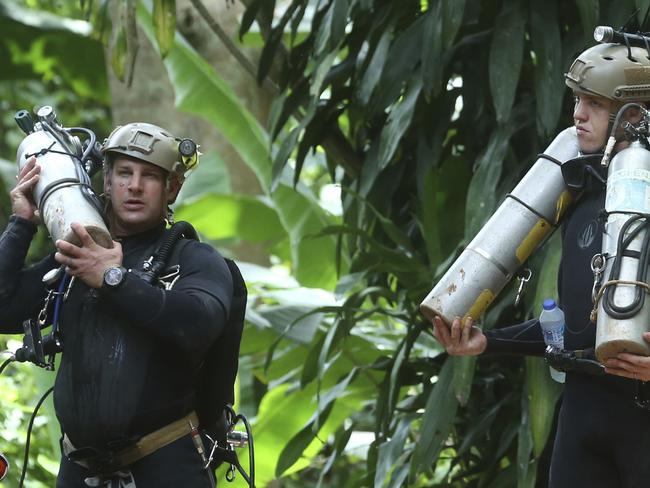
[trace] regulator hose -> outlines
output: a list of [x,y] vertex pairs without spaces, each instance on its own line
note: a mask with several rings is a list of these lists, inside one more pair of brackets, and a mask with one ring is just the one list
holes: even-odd
[[4,361],[0,367],[0,373],[1,375],[8,365],[16,360],[14,356],[13,355]]
[[151,263],[148,268],[138,273],[140,278],[151,284],[158,277],[165,267],[169,257],[169,253],[173,250],[174,245],[181,236],[189,239],[198,240],[198,236],[193,226],[189,222],[179,221],[174,224],[168,231],[166,237],[158,249],[152,257]]
[[[645,282],[648,264],[650,263],[650,214],[635,214],[626,221],[621,227],[617,242],[617,253],[613,260],[611,271],[609,277],[609,281],[615,281],[619,279],[622,262],[624,257],[637,257],[637,253],[627,249],[641,231],[646,230],[638,257],[639,262],[637,269],[636,281]],[[614,302],[614,296],[617,286],[615,282],[611,286],[607,286],[603,295],[603,307],[606,313],[611,317],[618,320],[633,318],[644,306],[646,290],[642,285],[635,285],[635,296],[633,302],[626,306],[617,306]],[[634,228],[629,230],[636,222],[640,222]]]
[[26,474],[27,467],[29,459],[29,451],[31,438],[31,434],[36,416],[41,406],[48,396],[53,391],[54,387],[52,386],[46,391],[40,399],[35,407],[29,422],[27,433],[25,446],[24,455],[23,465],[19,482],[19,488],[23,488]]

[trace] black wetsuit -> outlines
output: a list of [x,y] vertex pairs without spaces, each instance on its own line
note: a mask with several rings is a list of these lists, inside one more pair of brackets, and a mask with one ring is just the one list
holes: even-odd
[[[644,488],[650,486],[650,413],[634,406],[635,381],[610,375],[598,376],[572,372],[567,372],[551,464],[549,486],[553,488],[575,488],[579,487],[600,488]],[[594,348],[596,326],[590,322],[589,315],[592,308],[591,291],[594,280],[590,265],[593,255],[601,252],[604,223],[604,187],[593,182],[566,219],[562,228],[563,252],[558,284],[560,304],[565,314],[564,348],[568,350]],[[497,352],[542,355],[545,347],[538,320],[532,320],[520,325],[488,331],[488,352]]]
[[[76,279],[61,309],[59,321],[64,349],[55,382],[54,396],[55,410],[63,431],[77,448],[90,447],[101,451],[126,447],[138,438],[183,417],[195,408],[195,382],[200,363],[207,348],[220,335],[228,316],[232,294],[232,277],[224,260],[212,247],[193,241],[181,241],[172,254],[167,270],[180,272],[170,290],[150,285],[130,273],[117,289],[95,291]],[[21,322],[41,308],[45,292],[41,279],[45,273],[58,265],[51,255],[30,268],[22,269],[26,252],[36,227],[26,220],[13,217],[0,239],[0,332],[22,332]],[[169,486],[205,487],[208,479],[190,437],[186,436],[133,465],[132,470],[138,488]],[[139,269],[143,261],[154,252],[164,231],[163,225],[147,232],[122,239],[123,267]],[[63,458],[56,487],[84,486],[83,479],[90,473]]]

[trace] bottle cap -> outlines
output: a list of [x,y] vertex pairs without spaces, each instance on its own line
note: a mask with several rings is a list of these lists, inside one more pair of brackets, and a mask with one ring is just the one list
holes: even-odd
[[543,303],[543,309],[546,310],[551,310],[555,308],[556,308],[556,303],[554,299],[548,298],[549,299],[545,299]]

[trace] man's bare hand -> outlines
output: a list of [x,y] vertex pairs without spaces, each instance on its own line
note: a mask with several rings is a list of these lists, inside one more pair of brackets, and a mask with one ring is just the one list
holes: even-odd
[[472,318],[468,317],[465,322],[464,327],[461,327],[461,320],[457,316],[452,322],[451,328],[439,317],[435,317],[433,334],[449,355],[468,356],[472,356],[480,354],[486,349],[487,343],[487,339],[480,328],[476,327]]
[[55,260],[66,267],[66,271],[72,276],[79,278],[91,288],[100,288],[103,283],[103,276],[106,269],[113,266],[118,266],[122,265],[123,255],[121,245],[113,240],[113,246],[110,250],[97,244],[83,226],[78,223],[72,223],[72,228],[81,241],[81,247],[62,240],[57,240],[55,244],[58,250],[55,254]]
[[[616,358],[608,359],[605,365],[605,371],[610,374],[622,377],[644,381],[650,381],[650,357],[643,356],[627,353],[619,353]],[[650,332],[644,332],[643,337],[646,342],[650,343]]]
[[33,222],[36,224],[40,223],[40,217],[32,193],[35,186],[39,180],[41,168],[36,162],[36,157],[32,156],[21,170],[17,176],[17,184],[10,192],[10,197],[12,208],[12,214]]

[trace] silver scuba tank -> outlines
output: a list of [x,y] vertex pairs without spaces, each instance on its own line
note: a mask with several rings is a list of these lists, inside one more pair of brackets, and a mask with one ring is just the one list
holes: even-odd
[[455,316],[479,318],[516,272],[537,247],[559,222],[572,200],[563,178],[559,164],[578,156],[579,148],[575,128],[571,127],[561,132],[548,147],[544,154],[553,158],[556,162],[543,157],[539,158],[523,178],[422,302],[420,308],[423,314],[430,319],[438,315],[449,325]]
[[23,168],[29,158],[36,154],[37,164],[41,167],[40,178],[33,190],[34,200],[53,241],[60,239],[79,245],[79,239],[71,228],[73,221],[83,225],[96,242],[103,247],[112,248],[112,238],[101,216],[97,198],[90,186],[90,179],[82,164],[83,147],[79,139],[61,126],[52,107],[46,106],[37,111],[38,121],[33,123],[27,111],[20,111],[16,118],[18,123],[27,134],[17,150],[17,163],[19,170]]
[[[643,242],[650,224],[638,214],[650,214],[650,153],[638,140],[615,155],[609,166],[608,171],[605,208],[608,216],[603,234],[602,253],[604,260],[603,286],[600,290],[596,326],[596,355],[599,361],[603,362],[621,352],[628,352],[645,356],[650,355],[650,348],[641,335],[650,330],[650,301],[647,289],[642,285],[635,285],[634,282],[647,282],[647,267],[642,274],[638,273]],[[619,249],[619,242],[623,239],[629,241],[623,243],[623,249]],[[642,218],[634,220],[635,215]]]

